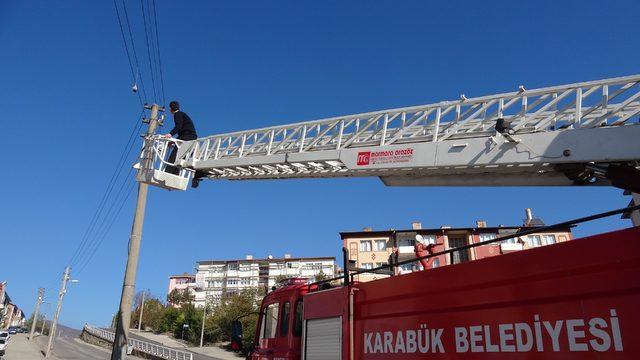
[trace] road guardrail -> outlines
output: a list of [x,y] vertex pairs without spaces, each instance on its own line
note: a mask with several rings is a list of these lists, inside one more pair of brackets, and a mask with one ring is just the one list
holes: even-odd
[[[129,349],[134,350],[164,359],[171,360],[193,360],[193,354],[189,352],[175,349],[149,342],[133,339],[129,339]],[[84,331],[103,340],[113,343],[115,337],[115,333],[107,330],[91,326],[92,325],[85,324]]]

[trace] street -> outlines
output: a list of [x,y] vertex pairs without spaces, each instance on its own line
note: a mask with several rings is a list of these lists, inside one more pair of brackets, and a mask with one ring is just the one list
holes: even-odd
[[[92,346],[81,342],[78,338],[78,332],[65,329],[55,341],[52,359],[65,360],[102,360],[109,359],[109,354],[107,350]],[[46,347],[48,340],[48,336],[37,336],[30,342],[27,338],[27,334],[16,334],[11,337],[3,360],[38,360],[44,358],[42,352]]]
[[[64,329],[56,339],[51,359],[58,360],[108,360],[110,357],[110,352],[106,349],[87,344],[78,338],[80,331]],[[10,340],[6,351],[5,356],[1,357],[2,360],[39,360],[44,358],[42,350],[46,348],[48,336],[36,336],[32,342],[28,341],[26,334],[15,334]],[[193,360],[217,360],[216,358],[194,353]]]

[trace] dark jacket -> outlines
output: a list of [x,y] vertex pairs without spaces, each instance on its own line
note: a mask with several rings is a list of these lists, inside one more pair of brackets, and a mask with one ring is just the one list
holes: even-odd
[[192,120],[187,114],[181,111],[173,113],[175,126],[169,133],[174,137],[177,133],[177,138],[181,140],[193,140],[197,138],[197,134]]

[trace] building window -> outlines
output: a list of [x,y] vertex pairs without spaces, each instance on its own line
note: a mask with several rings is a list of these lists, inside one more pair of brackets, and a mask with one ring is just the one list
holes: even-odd
[[544,244],[547,245],[555,244],[556,242],[556,240],[555,235],[543,235]]
[[250,284],[250,279],[246,278],[247,279],[241,279],[241,285],[245,286],[249,286]]
[[361,266],[364,269],[372,269],[373,267],[373,263],[362,263]]
[[419,269],[417,263],[406,263],[408,264],[403,264],[399,266],[401,271],[401,273],[406,273],[415,271]]
[[440,266],[440,262],[439,258],[436,257],[433,261],[432,264],[431,268],[436,268]]
[[236,285],[238,284],[238,280],[236,279],[228,279],[227,281],[227,285]]
[[238,264],[236,263],[229,263],[228,266],[228,270],[231,271],[237,271],[238,269]]
[[299,267],[299,263],[295,262],[288,262],[286,265],[286,267],[291,269],[293,268],[297,268]]
[[308,263],[305,267],[305,268],[313,270],[322,270],[322,263],[318,263],[320,262],[316,263]]
[[542,246],[541,236],[539,235],[529,235],[527,239],[528,245],[532,247]]
[[436,235],[430,234],[426,234],[428,235],[421,235],[425,245],[436,244]]
[[496,238],[496,234],[486,233],[482,233],[484,234],[479,234],[479,239],[481,242],[486,241],[492,240]]
[[[451,253],[451,263],[456,264],[464,262],[469,261],[469,255],[467,249],[455,251]],[[467,245],[466,239],[462,237],[449,237],[448,241],[450,249],[461,247]]]
[[387,249],[387,244],[386,240],[375,240],[375,251],[386,251]]
[[375,264],[375,267],[380,267],[388,265],[387,262],[379,262]]
[[398,246],[409,246],[414,247],[416,243],[416,240],[414,239],[410,239],[404,238],[406,239],[399,239],[398,242]]
[[364,241],[360,241],[360,252],[371,252],[372,250],[372,243],[370,240],[366,240]]
[[268,305],[264,312],[264,318],[262,324],[261,339],[270,338],[275,338],[276,334],[276,330],[278,321],[278,317],[279,303],[274,303],[269,305]]

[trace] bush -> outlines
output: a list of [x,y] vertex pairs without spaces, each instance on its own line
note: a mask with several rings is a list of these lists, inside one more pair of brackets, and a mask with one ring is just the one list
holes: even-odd
[[[231,325],[233,321],[240,320],[243,326],[243,353],[248,352],[253,344],[256,326],[258,321],[258,312],[263,294],[257,290],[246,290],[238,294],[224,296],[219,305],[214,307],[209,306],[205,320],[204,337],[204,342],[209,344],[230,341],[231,337]],[[170,304],[164,304],[157,298],[148,295],[145,300],[142,324],[145,328],[149,328],[156,333],[171,333],[175,338],[180,339],[184,336],[184,340],[194,345],[199,345],[202,326],[203,309],[195,307],[192,303],[193,298],[174,292],[167,297],[180,307],[175,307]],[[131,326],[137,328],[141,304],[141,293],[136,296],[136,305],[132,314]],[[184,324],[188,325],[182,332]]]

